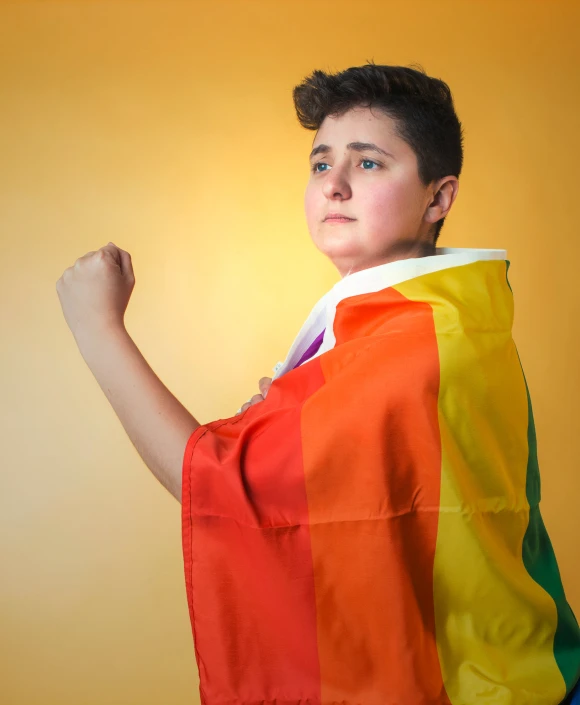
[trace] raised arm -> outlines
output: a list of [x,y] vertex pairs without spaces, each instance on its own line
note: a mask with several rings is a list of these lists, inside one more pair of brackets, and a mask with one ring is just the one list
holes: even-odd
[[80,352],[115,411],[130,439],[147,466],[159,481],[180,503],[182,462],[187,441],[195,429],[200,425],[197,421],[161,381],[149,365],[124,327],[111,327],[99,330],[87,329],[76,337]]
[[57,290],[66,319],[83,357],[112,406],[130,439],[147,466],[163,486],[180,502],[182,462],[186,445],[191,434],[200,424],[164,385],[151,368],[126,330],[123,319],[125,310],[134,285],[134,278],[129,254],[110,243],[99,251],[88,253],[67,269],[57,283]]

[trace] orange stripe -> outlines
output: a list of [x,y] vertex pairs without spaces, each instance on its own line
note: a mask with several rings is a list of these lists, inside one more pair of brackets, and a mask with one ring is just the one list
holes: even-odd
[[[320,359],[327,385],[303,406],[302,434],[317,609],[322,702],[363,702],[367,705],[447,703],[436,647],[433,602],[433,568],[439,508],[441,454],[438,415],[439,359],[431,306],[410,301],[391,288],[379,292],[350,297],[339,302],[334,325],[337,346]],[[347,372],[341,380],[341,368],[348,364]]]

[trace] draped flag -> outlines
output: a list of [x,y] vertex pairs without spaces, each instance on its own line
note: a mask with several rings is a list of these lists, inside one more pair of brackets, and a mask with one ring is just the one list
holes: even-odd
[[528,387],[512,335],[513,299],[505,250],[438,248],[436,255],[391,262],[352,274],[339,281],[315,306],[274,377],[267,398],[238,415],[202,425],[189,438],[183,459],[182,529],[185,582],[203,705],[525,705],[556,705],[569,695],[580,677],[580,629],[564,593],[554,553],[540,513],[540,485],[535,428]]

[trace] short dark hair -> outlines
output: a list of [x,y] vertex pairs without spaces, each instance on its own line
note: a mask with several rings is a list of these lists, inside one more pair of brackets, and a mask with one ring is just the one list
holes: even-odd
[[[299,122],[305,129],[318,130],[326,116],[339,116],[354,107],[377,107],[394,120],[397,133],[414,151],[417,158],[419,177],[424,186],[444,176],[453,175],[459,178],[463,161],[463,130],[455,111],[451,91],[448,85],[440,79],[428,76],[420,65],[413,64],[416,68],[401,66],[377,65],[371,61],[364,66],[352,67],[334,74],[316,70],[293,89],[294,104]],[[437,242],[445,217],[434,223],[433,243]]]

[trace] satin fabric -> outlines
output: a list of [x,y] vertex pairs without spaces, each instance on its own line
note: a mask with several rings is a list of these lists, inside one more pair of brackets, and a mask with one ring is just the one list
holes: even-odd
[[[266,399],[241,414],[202,425],[189,438],[183,460],[182,532],[186,589],[203,705],[297,704],[404,705],[491,703],[499,705],[558,705],[580,678],[580,628],[566,600],[554,553],[540,514],[540,483],[535,430],[530,395],[512,334],[513,300],[505,251],[462,250],[413,261],[404,260],[360,272],[342,280],[315,306],[277,371]],[[315,354],[305,357],[323,328],[323,340]]]

